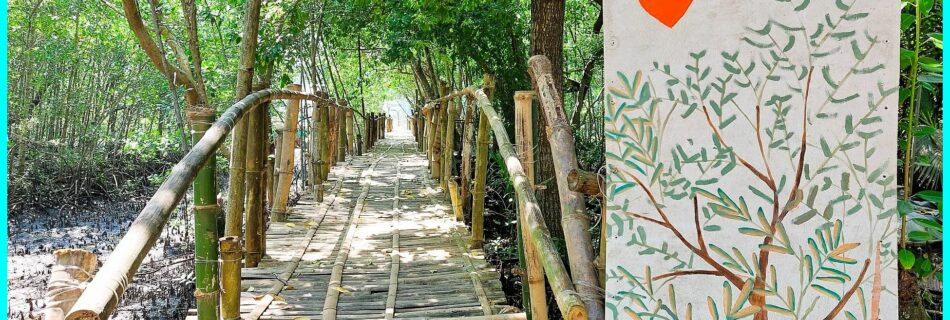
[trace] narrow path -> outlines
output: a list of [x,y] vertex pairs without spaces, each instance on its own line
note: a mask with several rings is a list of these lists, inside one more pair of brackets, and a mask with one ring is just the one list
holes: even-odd
[[292,209],[288,223],[273,223],[268,231],[266,256],[259,267],[242,271],[242,315],[244,319],[333,319],[424,319],[474,317],[489,319],[507,308],[499,274],[485,261],[482,251],[468,249],[466,244],[470,236],[467,228],[456,221],[449,205],[435,182],[429,179],[424,155],[418,153],[410,136],[397,134],[379,142],[371,153],[349,159],[332,170],[324,203],[315,203],[308,195]]

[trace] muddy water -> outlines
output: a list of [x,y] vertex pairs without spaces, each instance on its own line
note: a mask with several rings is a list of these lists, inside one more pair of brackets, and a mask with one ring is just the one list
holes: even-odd
[[[144,201],[123,203],[102,203],[86,209],[74,211],[51,210],[35,213],[12,214],[8,221],[8,285],[9,289],[7,317],[11,319],[39,319],[44,305],[43,301],[50,267],[53,262],[52,251],[63,248],[80,248],[96,253],[101,265],[144,205]],[[162,235],[146,258],[112,318],[117,319],[183,319],[192,302],[192,293],[194,289],[192,244],[193,234],[190,213],[180,207],[172,215]]]

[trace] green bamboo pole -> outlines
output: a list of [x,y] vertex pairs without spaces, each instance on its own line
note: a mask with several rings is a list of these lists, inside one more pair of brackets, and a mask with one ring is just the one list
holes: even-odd
[[472,215],[472,248],[481,248],[484,241],[484,216],[485,194],[487,174],[489,137],[489,125],[487,116],[481,112],[476,139],[476,158],[474,187],[472,191],[473,202]]
[[329,169],[331,161],[330,159],[329,144],[330,140],[329,133],[330,120],[329,116],[332,105],[331,103],[325,103],[320,105],[319,114],[321,120],[320,135],[319,140],[321,144],[321,168],[322,180],[325,181],[328,179]]
[[[197,314],[199,320],[219,320],[218,259],[218,225],[217,216],[221,213],[216,201],[215,168],[215,157],[210,157],[198,172],[193,183],[193,194],[195,211],[194,218],[196,290],[194,295],[196,299]],[[197,144],[209,129],[214,121],[213,109],[203,109],[189,112],[193,132],[192,143]]]
[[[240,264],[241,260],[241,251],[240,238],[235,236],[227,236],[219,239],[220,250],[221,254],[221,288],[223,296],[228,296],[235,293],[239,299],[240,298],[241,286],[241,268]],[[234,300],[222,298],[221,307],[221,315],[223,320],[240,320],[240,299]]]

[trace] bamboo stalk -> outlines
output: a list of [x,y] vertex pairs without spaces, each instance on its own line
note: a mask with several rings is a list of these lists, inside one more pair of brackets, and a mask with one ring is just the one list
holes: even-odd
[[280,169],[281,159],[283,155],[282,149],[283,145],[282,140],[283,142],[284,125],[283,125],[273,127],[276,131],[276,137],[274,143],[274,157],[273,166],[271,170],[273,178],[273,183],[271,187],[272,200],[270,204],[271,208],[273,208],[278,192],[277,192],[279,184]]
[[472,145],[474,132],[475,132],[473,124],[475,115],[475,107],[473,99],[469,97],[467,99],[468,104],[463,121],[462,156],[460,179],[460,198],[463,204],[463,208],[469,208],[469,203],[471,189],[472,167]]
[[332,104],[328,103],[323,103],[319,109],[319,116],[321,120],[319,131],[320,133],[319,141],[321,144],[320,148],[322,156],[320,160],[322,179],[323,181],[327,181],[329,173],[330,162],[330,151],[329,147],[330,139],[329,132],[330,134],[330,126],[329,117]]
[[603,296],[599,287],[599,280],[595,269],[589,228],[589,218],[586,213],[586,207],[583,195],[568,188],[567,177],[570,172],[577,169],[577,163],[573,135],[564,114],[561,97],[555,87],[551,71],[550,61],[545,56],[534,56],[529,61],[529,71],[539,92],[542,113],[548,126],[546,130],[555,169],[561,208],[561,222],[565,237],[572,240],[566,242],[572,277],[579,292],[585,299],[590,319],[604,319]]
[[[264,208],[262,184],[263,174],[265,170],[263,164],[264,150],[264,117],[269,105],[265,103],[252,110],[248,117],[248,130],[249,136],[247,140],[246,171],[245,177],[246,181],[246,201],[245,234],[244,238],[246,249],[246,267],[256,267],[262,256],[262,236],[264,227],[262,221]],[[231,302],[239,305],[240,295],[227,297],[238,300]],[[239,281],[241,273],[239,268],[235,273]]]
[[222,292],[221,315],[223,320],[235,320],[240,319],[241,265],[241,253],[240,238],[235,236],[227,236],[219,239],[221,258],[220,266],[221,270],[221,288]]
[[[529,311],[530,319],[547,319],[547,302],[543,269],[540,264],[537,250],[530,238],[531,234],[525,223],[527,211],[519,206],[519,226],[525,239],[524,256],[527,281],[525,280],[526,292],[530,298],[526,300],[531,306],[525,306]],[[532,107],[533,91],[517,91],[515,95],[515,139],[519,159],[524,167],[529,186],[534,190],[533,149],[533,134]]]
[[451,180],[454,163],[454,124],[458,114],[457,106],[454,101],[454,99],[447,101],[446,122],[443,143],[443,159],[442,164],[443,168],[442,181],[442,187],[445,191],[449,180]]
[[335,104],[328,109],[328,141],[327,150],[328,154],[325,161],[327,161],[326,166],[327,172],[336,164],[338,147],[338,123],[337,119],[338,111],[338,106]]
[[354,126],[354,112],[348,108],[346,114],[345,120],[346,118],[346,128],[347,142],[348,140],[347,147],[347,153],[352,155],[356,155],[355,151],[356,147],[356,141],[355,134],[353,126]]
[[[319,101],[317,96],[284,90],[267,89],[253,93],[228,108],[191,149],[173,168],[171,173],[144,207],[103,265],[100,271],[89,284],[68,315],[66,319],[104,319],[109,317],[138,269],[142,261],[159,236],[171,213],[176,207],[191,183],[196,180],[200,167],[211,159],[232,128],[236,120],[243,116],[253,106],[276,99],[292,98]],[[214,201],[213,195],[210,199]]]
[[480,90],[474,93],[477,103],[495,135],[495,139],[502,155],[519,202],[526,212],[524,222],[529,232],[528,240],[536,247],[546,276],[561,312],[565,319],[578,320],[587,319],[588,312],[581,297],[576,291],[564,266],[559,257],[558,252],[544,223],[543,216],[523,168],[509,139],[503,122],[492,106],[484,91]]
[[[286,221],[287,209],[287,204],[291,187],[295,156],[296,133],[299,111],[300,100],[295,99],[289,101],[286,112],[281,144],[281,153],[280,162],[278,163],[279,171],[276,196],[272,209],[274,221],[281,222]],[[299,84],[289,84],[288,88],[294,91],[298,91],[303,87]]]
[[[195,251],[195,264],[196,288],[194,293],[199,320],[218,320],[219,314],[218,265],[218,216],[222,212],[217,203],[217,192],[215,174],[216,160],[211,156],[198,171],[193,185]],[[214,115],[213,109],[194,109],[188,113],[194,134],[192,136],[193,144],[197,144],[210,128]]]
[[346,109],[348,109],[346,106],[346,101],[342,101],[342,106],[337,109],[337,116],[336,118],[338,123],[337,126],[338,132],[337,134],[338,138],[337,145],[338,149],[336,158],[337,162],[344,162],[347,150],[347,143],[346,124],[347,114]]
[[441,108],[436,108],[432,110],[433,114],[433,127],[430,133],[432,137],[430,146],[431,150],[431,157],[430,164],[431,178],[438,181],[441,176],[441,168],[440,164],[441,160],[441,142],[440,138],[442,130],[440,132],[441,124]]
[[487,175],[489,136],[489,125],[487,117],[484,113],[480,113],[480,117],[477,134],[476,141],[475,179],[472,194],[473,198],[472,219],[472,248],[481,248],[484,240],[484,216],[485,194]]

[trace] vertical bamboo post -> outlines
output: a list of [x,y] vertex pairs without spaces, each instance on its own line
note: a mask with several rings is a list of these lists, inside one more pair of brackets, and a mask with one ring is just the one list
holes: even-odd
[[[287,206],[293,173],[296,133],[300,101],[299,99],[294,99],[289,101],[285,117],[285,121],[281,144],[280,172],[278,179],[278,187],[272,211],[274,215],[274,220],[278,222],[282,222],[286,220]],[[301,84],[290,84],[288,90],[299,91],[301,88]]]
[[279,182],[281,159],[283,155],[282,151],[284,127],[283,125],[275,125],[276,135],[274,143],[274,153],[273,168],[271,168],[273,179],[270,191],[272,195],[270,206],[273,208],[276,199]]
[[463,203],[463,209],[470,209],[469,203],[471,188],[472,166],[472,145],[474,132],[474,128],[473,124],[475,115],[475,109],[474,100],[470,97],[466,97],[467,106],[465,112],[463,123],[462,152],[462,158],[460,178],[460,198]]
[[529,61],[529,72],[536,85],[541,103],[541,113],[547,122],[546,135],[551,147],[551,153],[555,170],[561,208],[561,217],[565,238],[572,240],[566,242],[567,251],[571,268],[572,278],[579,293],[587,298],[586,303],[589,315],[593,319],[604,319],[604,309],[603,295],[598,287],[599,282],[595,267],[589,230],[589,220],[583,195],[568,188],[567,177],[572,170],[577,169],[577,163],[573,135],[564,113],[561,97],[556,89],[552,75],[550,62],[545,56],[534,56]]
[[488,147],[489,145],[488,118],[484,113],[480,112],[480,117],[477,134],[476,143],[476,159],[474,188],[472,192],[473,199],[472,220],[472,248],[481,248],[484,240],[484,215],[485,193],[487,174]]
[[431,178],[440,181],[442,174],[442,165],[443,141],[445,116],[445,112],[446,107],[443,105],[439,105],[439,108],[433,110],[435,113],[435,122],[434,129],[432,133],[434,137],[432,146],[433,148],[432,167]]
[[327,162],[326,167],[329,173],[329,168],[332,168],[336,164],[338,148],[338,128],[339,124],[337,119],[339,107],[335,102],[328,110],[328,145],[327,147],[328,155],[326,159]]
[[448,99],[447,103],[446,120],[443,143],[443,159],[442,164],[443,168],[442,181],[443,190],[446,190],[447,183],[452,177],[454,154],[454,126],[458,111],[454,99]]
[[437,113],[435,109],[435,105],[431,105],[426,111],[426,127],[425,129],[426,141],[427,156],[429,160],[429,166],[430,174],[434,169],[434,160],[433,162],[435,151],[435,124]]
[[330,123],[329,121],[330,109],[333,104],[327,101],[321,103],[319,110],[320,125],[318,141],[321,154],[320,162],[319,164],[321,168],[320,172],[322,176],[321,180],[325,182],[328,178],[330,162],[329,153],[329,143],[330,139],[329,135],[330,131]]
[[[196,289],[195,294],[199,320],[216,320],[219,316],[218,246],[218,225],[217,216],[222,213],[217,203],[217,192],[215,174],[216,162],[214,157],[210,157],[198,172],[193,184],[193,195],[195,211],[194,217]],[[209,129],[214,121],[214,110],[210,108],[190,110],[188,114],[193,129],[192,143],[197,144]]]
[[347,142],[348,140],[347,147],[347,153],[352,155],[356,155],[355,151],[356,147],[356,141],[355,134],[353,126],[354,126],[354,122],[353,117],[354,117],[354,113],[351,109],[347,109],[346,116],[345,115],[346,120],[346,124]]
[[[220,267],[221,273],[221,289],[222,293],[221,314],[223,320],[240,320],[241,266],[240,267],[241,258],[241,253],[240,238],[235,236],[227,236],[219,239],[219,243],[221,255]],[[255,153],[256,150],[251,149],[249,153]]]
[[457,221],[464,222],[464,217],[458,191],[458,185],[454,179],[449,179],[448,184],[449,195],[455,216]]
[[[264,209],[263,194],[261,181],[264,168],[263,163],[265,139],[263,131],[264,116],[270,104],[266,102],[251,110],[248,116],[248,132],[246,162],[245,184],[247,189],[246,194],[246,202],[244,206],[246,214],[245,221],[245,234],[244,238],[247,254],[246,264],[250,267],[256,267],[261,257],[261,241],[263,230],[262,218]],[[239,305],[239,295],[235,296],[229,296],[230,299],[238,299],[238,301],[230,301]],[[240,268],[235,273],[240,284]]]
[[[519,225],[524,241],[524,256],[527,279],[526,283],[530,306],[523,306],[530,311],[531,319],[547,319],[547,300],[546,296],[543,269],[540,264],[540,258],[531,238],[531,234],[524,223],[527,209],[519,207]],[[532,102],[534,91],[519,91],[514,94],[515,106],[515,141],[519,159],[522,164],[530,186],[534,188],[534,179]]]
[[348,108],[346,100],[341,102],[341,107],[337,109],[337,120],[338,124],[337,127],[338,131],[337,134],[338,138],[337,145],[338,148],[336,162],[344,162],[345,160],[347,150],[346,145],[347,147],[346,121],[347,117],[346,118]]

